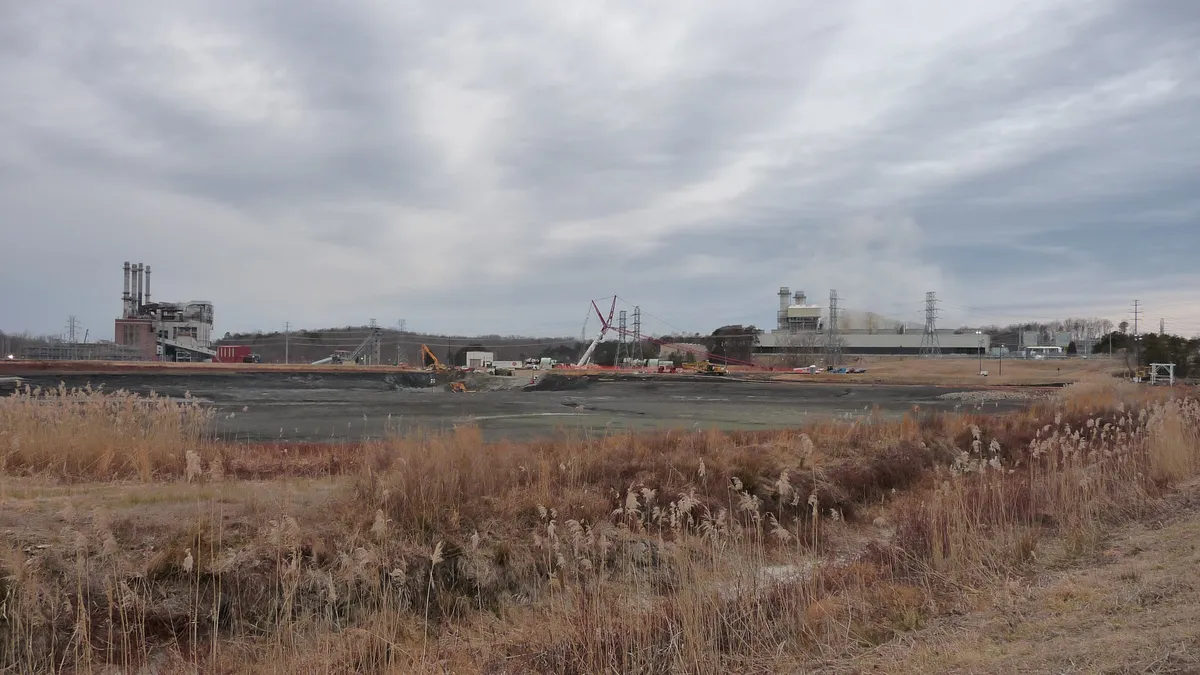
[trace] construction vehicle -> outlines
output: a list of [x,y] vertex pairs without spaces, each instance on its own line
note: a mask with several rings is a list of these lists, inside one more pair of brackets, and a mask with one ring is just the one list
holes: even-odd
[[336,350],[328,357],[313,362],[312,365],[324,365],[328,364],[339,365],[353,360],[350,352],[345,350]]
[[684,364],[685,369],[694,371],[698,374],[720,376],[726,375],[727,371],[726,366],[722,365],[714,364],[708,361],[701,361],[699,362]]
[[421,352],[423,357],[427,357],[432,363],[431,367],[433,370],[440,371],[450,370],[450,367],[441,362],[431,349],[425,344],[421,344]]
[[372,326],[369,333],[351,353],[345,350],[336,350],[328,357],[313,362],[312,365],[318,365],[331,364],[338,365],[346,363],[372,363],[370,353],[373,348],[377,352],[379,345],[379,328]]

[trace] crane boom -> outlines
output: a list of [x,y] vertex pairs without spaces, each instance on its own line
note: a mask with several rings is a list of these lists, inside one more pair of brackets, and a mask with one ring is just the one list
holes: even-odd
[[611,322],[615,312],[616,296],[614,296],[607,319],[603,315],[594,301],[592,301],[592,305],[597,314],[600,319],[601,324],[601,328],[598,334],[575,365],[576,368],[582,368],[588,365],[597,347],[611,327]]
[[446,367],[426,344],[421,344],[421,350],[422,354],[429,357],[432,362],[433,367],[438,370],[444,370]]

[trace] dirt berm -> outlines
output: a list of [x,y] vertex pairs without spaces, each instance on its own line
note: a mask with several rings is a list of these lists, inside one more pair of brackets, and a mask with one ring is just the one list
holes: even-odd
[[523,391],[559,391],[580,390],[588,387],[599,377],[591,375],[566,376],[555,374],[548,374],[523,387]]

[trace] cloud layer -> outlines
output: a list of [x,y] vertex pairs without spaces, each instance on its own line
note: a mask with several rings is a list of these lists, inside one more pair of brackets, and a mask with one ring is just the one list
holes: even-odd
[[919,321],[925,290],[938,290],[947,322],[976,323],[1097,313],[1119,320],[1135,297],[1181,332],[1200,332],[1199,274],[1200,226],[1200,6],[1166,0],[827,3],[766,0],[741,7],[721,2],[353,2],[195,0],[179,3],[50,1],[0,8],[0,220],[7,254],[0,270],[0,329],[58,333],[70,313],[103,338],[119,308],[121,262],[151,263],[159,300],[208,299],[216,304],[219,331],[406,321],[412,329],[469,333],[577,334],[589,298],[618,293],[653,314],[646,331],[708,330],[727,321],[771,325],[777,286],[804,288],[814,300],[837,288],[843,306]]

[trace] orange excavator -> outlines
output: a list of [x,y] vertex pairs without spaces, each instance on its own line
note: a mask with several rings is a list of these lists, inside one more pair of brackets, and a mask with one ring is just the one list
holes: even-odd
[[423,357],[427,357],[432,365],[428,366],[437,371],[442,371],[449,370],[449,367],[442,363],[429,347],[425,344],[421,344],[421,350]]
[[[431,363],[431,368],[436,371],[443,372],[451,370],[451,368],[442,363],[426,344],[421,344],[422,359],[427,358]],[[451,391],[455,393],[465,393],[468,391],[464,383],[460,381],[455,381],[450,384]]]

